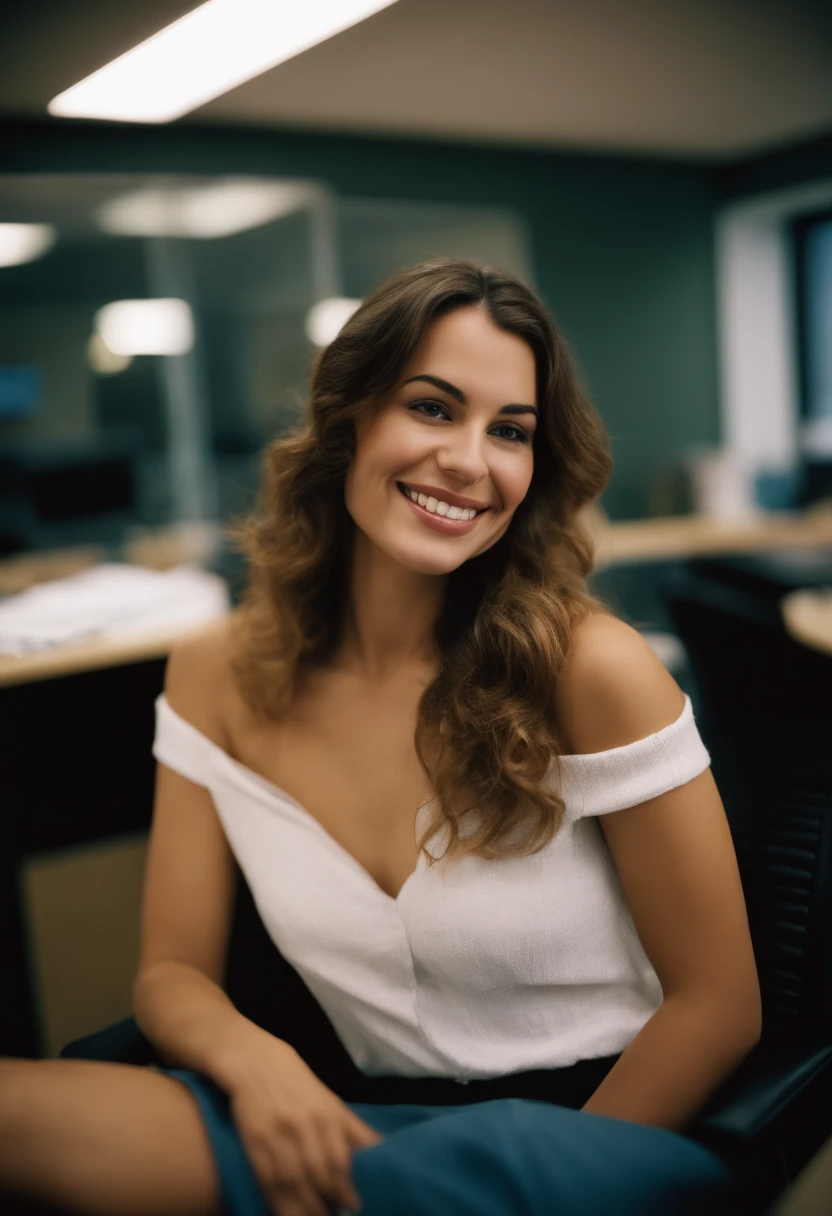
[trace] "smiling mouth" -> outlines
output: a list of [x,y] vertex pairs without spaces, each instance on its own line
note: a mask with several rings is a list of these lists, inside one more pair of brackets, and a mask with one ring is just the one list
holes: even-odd
[[[415,505],[420,505],[417,500],[410,499],[410,491],[404,482],[396,482],[396,484],[403,496],[409,499],[415,503]],[[487,507],[480,509],[476,509],[476,514],[473,518],[477,517],[491,508]],[[449,519],[453,521],[454,517],[444,516],[438,515],[438,512],[429,512],[432,514],[437,514],[439,519]]]

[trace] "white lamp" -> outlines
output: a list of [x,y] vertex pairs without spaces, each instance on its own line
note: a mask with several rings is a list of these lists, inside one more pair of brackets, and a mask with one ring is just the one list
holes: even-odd
[[110,351],[117,355],[129,356],[142,355],[183,355],[192,348],[194,340],[194,327],[191,309],[185,300],[173,298],[126,300],[113,302],[100,309],[94,319],[94,328]]
[[35,260],[52,248],[56,241],[57,234],[54,226],[46,224],[10,223],[0,223],[0,267],[4,267],[22,264]]
[[315,345],[322,346],[328,345],[337,335],[341,329],[362,303],[361,299],[337,298],[330,298],[318,302],[308,312],[305,323],[305,330],[308,337]]

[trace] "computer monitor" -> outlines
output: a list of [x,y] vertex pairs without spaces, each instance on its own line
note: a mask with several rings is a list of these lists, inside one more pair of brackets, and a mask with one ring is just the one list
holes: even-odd
[[0,365],[0,420],[9,419],[29,418],[41,411],[44,395],[43,375],[35,365]]

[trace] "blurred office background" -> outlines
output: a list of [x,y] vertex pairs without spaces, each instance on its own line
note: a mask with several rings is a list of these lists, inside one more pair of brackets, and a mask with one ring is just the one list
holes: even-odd
[[[817,540],[799,548],[772,535],[769,574],[746,570],[747,580],[819,585],[830,568],[832,529],[822,532],[832,475],[832,8],[812,0],[401,0],[170,122],[119,122],[49,114],[51,99],[193,8],[192,0],[110,4],[87,0],[31,0],[0,15],[0,558],[0,592],[10,597],[42,580],[108,562],[133,561],[161,571],[188,560],[224,579],[233,603],[243,572],[223,541],[222,525],[253,502],[261,448],[303,409],[310,360],[354,304],[397,268],[436,254],[465,255],[519,274],[539,292],[572,346],[583,378],[612,435],[615,470],[600,507],[618,536],[646,537],[600,563],[594,586],[649,635],[685,688],[696,694],[696,677],[658,586],[691,551],[662,533],[651,561],[649,521],[704,519],[738,532],[735,572],[745,559],[742,532],[771,520],[820,521]],[[14,828],[40,1051],[54,1055],[69,1038],[128,1013],[146,825],[74,839],[66,829],[24,849]],[[8,722],[31,689],[6,659],[4,705]],[[37,672],[37,716],[76,678]],[[51,792],[50,815],[72,817],[78,806]]]
[[[761,506],[791,508],[828,490],[830,379],[828,348],[832,190],[829,158],[831,17],[827,6],[810,0],[546,3],[403,0],[166,125],[52,118],[48,101],[89,72],[194,7],[187,0],[121,5],[36,0],[3,13],[0,45],[0,222],[44,226],[46,247],[31,260],[0,267],[0,440],[4,463],[0,545],[8,553],[86,542],[120,544],[128,530],[190,518],[218,521],[250,498],[257,449],[299,411],[311,355],[310,310],[325,299],[358,299],[399,266],[442,251],[469,255],[521,274],[540,292],[574,348],[585,380],[614,438],[615,471],[602,505],[614,521],[690,510],[684,487],[688,459],[727,445]],[[100,309],[116,300],[185,298],[194,320],[193,346],[179,355],[108,358],[95,327]],[[176,419],[189,416],[192,453],[184,480],[177,478]],[[771,313],[788,310],[794,349],[786,351]],[[747,383],[744,342],[753,342],[759,383]],[[753,426],[744,417],[748,394],[761,396]]]

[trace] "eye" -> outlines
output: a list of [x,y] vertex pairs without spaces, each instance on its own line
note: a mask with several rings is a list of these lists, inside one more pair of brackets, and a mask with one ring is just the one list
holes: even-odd
[[[513,424],[500,424],[496,429],[515,433],[512,436],[508,437],[510,442],[529,444],[531,441],[531,436],[522,428]],[[431,408],[436,408],[440,410],[447,416],[447,409],[445,405],[439,401],[429,400],[420,400],[407,407],[411,410],[420,410],[424,407]],[[437,417],[434,415],[424,415],[430,417]]]

